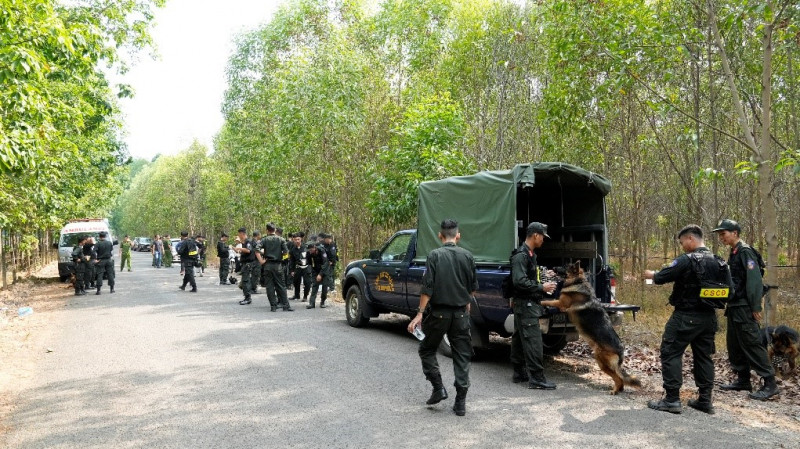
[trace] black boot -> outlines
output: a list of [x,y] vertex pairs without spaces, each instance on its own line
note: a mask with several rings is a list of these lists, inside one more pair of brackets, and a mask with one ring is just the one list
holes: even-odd
[[437,403],[449,397],[441,379],[441,375],[437,373],[438,374],[432,375],[427,379],[431,382],[433,388],[431,395],[426,402],[427,405],[432,405]]
[[453,410],[457,416],[464,416],[466,412],[465,405],[465,401],[468,389],[469,388],[455,386],[457,393],[453,407]]
[[528,386],[529,389],[533,389],[552,390],[556,389],[556,385],[547,381],[545,377],[543,371],[538,373],[532,373],[530,376]]
[[776,382],[775,376],[774,375],[770,376],[762,378],[762,386],[757,392],[748,394],[748,397],[752,399],[760,400],[764,401],[778,394],[779,391]]
[[111,286],[110,289],[110,293],[115,293],[115,291],[113,286]]
[[650,408],[659,411],[666,411],[674,414],[678,414],[682,413],[682,409],[679,394],[679,390],[667,390],[665,397],[658,401],[648,401],[647,405]]
[[101,293],[101,287],[96,287],[96,295],[100,295]]
[[737,373],[737,379],[733,383],[722,385],[719,388],[726,391],[752,391],[752,387],[750,379],[750,371],[741,371]]
[[82,290],[77,288],[75,290],[75,296],[79,296],[87,294]]
[[529,382],[529,377],[525,368],[524,365],[518,365],[514,364],[513,367],[513,371],[512,382],[514,383]]
[[325,304],[325,300],[323,300],[325,299],[321,300],[320,304],[320,308],[326,308],[327,306]]
[[691,398],[687,403],[688,406],[708,414],[715,414],[715,410],[712,404],[712,388],[704,388],[699,390],[699,396],[697,400]]

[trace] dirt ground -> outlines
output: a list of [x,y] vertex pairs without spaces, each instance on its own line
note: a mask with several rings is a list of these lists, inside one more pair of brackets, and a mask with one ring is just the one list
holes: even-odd
[[[56,264],[54,263],[25,280],[19,282],[5,291],[0,291],[0,380],[0,444],[7,429],[8,418],[14,410],[16,396],[35,375],[38,362],[51,351],[43,345],[49,335],[59,329],[58,311],[64,308],[73,292],[70,286],[57,282]],[[780,427],[800,432],[800,372],[779,380],[781,394],[767,402],[749,400],[743,392],[729,393],[715,390],[714,402],[717,408],[726,410],[741,420],[742,424],[749,427]],[[661,396],[660,367],[657,348],[629,344],[626,353],[625,368],[643,381],[643,388],[631,393],[645,400]],[[580,341],[569,344],[562,354],[548,360],[552,368],[577,374],[599,390],[610,389],[611,381],[596,366],[587,345]],[[696,394],[691,375],[691,354],[687,354],[684,365],[685,387],[682,394],[684,401]],[[717,371],[717,383],[725,383],[732,377],[723,352],[715,356]],[[34,314],[22,318],[18,317],[18,308],[27,306],[34,308]],[[623,335],[623,340],[630,340],[632,335]],[[336,295],[337,302],[341,302],[340,295]]]

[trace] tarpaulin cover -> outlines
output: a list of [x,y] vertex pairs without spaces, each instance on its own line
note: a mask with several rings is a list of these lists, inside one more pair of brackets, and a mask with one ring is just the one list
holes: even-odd
[[454,219],[458,221],[462,238],[459,245],[472,252],[477,262],[508,263],[509,248],[513,248],[516,240],[517,224],[517,187],[541,187],[536,183],[547,184],[560,182],[562,187],[587,189],[601,200],[611,190],[611,183],[606,178],[572,165],[560,163],[519,164],[510,170],[485,171],[472,175],[447,178],[440,180],[421,183],[419,187],[418,208],[418,231],[416,259],[425,259],[430,251],[441,246],[438,236],[441,220]]

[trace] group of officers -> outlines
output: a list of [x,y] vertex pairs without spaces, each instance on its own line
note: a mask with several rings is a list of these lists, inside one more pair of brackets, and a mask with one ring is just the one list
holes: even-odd
[[244,297],[238,304],[247,305],[252,304],[252,295],[257,294],[259,285],[266,289],[271,311],[275,312],[280,307],[285,311],[293,311],[287,293],[287,285],[292,281],[294,294],[292,300],[300,300],[301,284],[303,293],[302,302],[308,301],[307,309],[316,309],[316,299],[321,290],[320,307],[325,309],[328,292],[334,288],[334,273],[338,259],[338,251],[331,234],[325,233],[310,236],[308,241],[304,243],[305,233],[299,232],[291,234],[289,244],[282,236],[282,230],[272,223],[267,223],[265,237],[257,230],[248,236],[246,227],[239,228],[238,233],[232,245],[228,244],[229,236],[223,232],[217,244],[217,254],[220,259],[219,275],[220,285],[230,284],[230,267],[233,262],[236,271],[241,273],[241,280],[238,285],[242,289]]
[[[760,390],[748,394],[751,399],[766,400],[778,393],[774,370],[761,343],[760,333],[762,282],[757,253],[739,238],[741,228],[737,222],[726,218],[714,230],[722,243],[731,248],[727,264],[712,253],[704,244],[702,228],[690,224],[678,231],[677,238],[684,253],[661,271],[644,271],[644,279],[653,279],[655,284],[674,283],[669,302],[675,309],[665,327],[660,352],[665,395],[661,400],[648,402],[648,408],[680,414],[682,409],[679,393],[682,383],[682,359],[687,346],[692,346],[695,380],[700,396],[688,401],[688,406],[713,415],[712,392],[714,380],[714,336],[718,328],[716,311],[723,303],[727,320],[727,341],[729,361],[737,375],[735,382],[719,387],[728,391],[752,391],[750,372],[752,368],[763,380]],[[448,398],[436,356],[437,349],[446,334],[452,348],[456,395],[453,410],[457,416],[464,416],[466,395],[470,384],[469,373],[472,350],[470,327],[470,305],[478,286],[476,265],[471,252],[457,246],[460,236],[456,220],[442,221],[438,236],[443,245],[428,254],[422,283],[418,313],[410,322],[407,331],[422,337],[418,350],[424,375],[433,387],[426,404],[431,405]],[[545,294],[552,294],[557,286],[554,282],[540,282],[535,251],[548,237],[546,224],[533,222],[527,226],[525,242],[513,253],[511,261],[512,299],[515,327],[511,345],[512,382],[526,382],[530,389],[553,390],[557,385],[547,381],[544,374],[542,338],[538,318],[545,314],[541,302]],[[726,303],[707,300],[702,290],[708,284],[728,287],[730,294]]]
[[107,232],[101,231],[98,235],[97,243],[92,236],[84,236],[80,238],[71,255],[75,268],[75,274],[74,289],[77,296],[86,295],[89,289],[96,289],[96,295],[100,295],[104,277],[107,278],[110,289],[110,293],[114,293],[115,279],[115,273],[113,261],[113,244],[108,238]]

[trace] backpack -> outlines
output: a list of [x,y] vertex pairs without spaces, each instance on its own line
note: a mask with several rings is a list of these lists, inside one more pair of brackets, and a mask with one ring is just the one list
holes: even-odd
[[192,258],[196,258],[198,254],[197,246],[193,239],[187,239],[182,246],[182,250],[181,255],[183,257]]
[[[725,260],[716,255],[708,253],[692,253],[688,255],[691,262],[691,266],[698,279],[699,293],[700,304],[716,309],[723,309],[733,295],[733,290],[730,283],[730,272],[729,267]],[[710,256],[713,257],[717,271],[706,276],[706,268],[702,260]]]
[[763,283],[764,278],[766,269],[766,264],[760,252],[753,247],[748,245],[744,245],[744,247],[752,251],[755,256],[759,269],[762,280],[762,297],[767,293],[770,287]]

